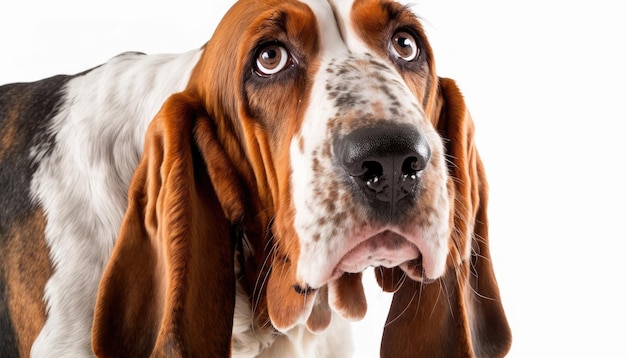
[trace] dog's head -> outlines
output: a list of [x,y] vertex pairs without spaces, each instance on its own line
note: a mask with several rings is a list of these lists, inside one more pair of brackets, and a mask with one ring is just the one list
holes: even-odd
[[[268,314],[273,326],[282,332],[302,323],[315,332],[324,330],[331,321],[329,306],[346,319],[359,319],[367,312],[360,273],[369,266],[379,267],[379,281],[386,290],[397,290],[405,278],[419,285],[457,274],[470,260],[475,219],[479,209],[482,171],[473,146],[470,120],[461,97],[452,81],[441,81],[436,75],[433,54],[421,25],[410,9],[396,2],[384,0],[329,1],[325,0],[241,0],[227,13],[208,43],[185,92],[171,97],[151,126],[145,154],[135,179],[142,199],[132,200],[128,215],[138,215],[135,206],[155,204],[144,211],[152,228],[145,232],[171,243],[174,230],[176,243],[200,240],[212,254],[199,258],[201,269],[232,270],[232,247],[211,229],[223,221],[244,230],[252,257],[242,259],[243,273],[261,324]],[[233,303],[223,291],[205,304],[220,303],[226,314]],[[167,286],[154,285],[160,296],[168,296]],[[172,218],[185,224],[181,231],[173,229]],[[213,216],[208,225],[196,228],[206,215]],[[220,275],[222,282],[234,277],[231,272]],[[189,208],[168,215],[179,204]],[[195,279],[212,281],[204,272]],[[158,253],[166,262],[174,257]],[[183,176],[168,180],[168,174]],[[197,258],[202,251],[189,253]],[[161,199],[145,199],[153,194]],[[134,219],[130,226],[142,224]],[[212,261],[219,251],[220,260]]]
[[[360,318],[365,312],[364,300],[355,300],[353,290],[342,290],[340,282],[360,280],[359,273],[369,266],[400,267],[412,280],[435,280],[444,273],[450,234],[450,200],[444,146],[431,118],[438,86],[432,52],[420,23],[409,9],[395,1],[364,1],[353,2],[301,1],[243,1],[235,5],[207,46],[202,66],[194,77],[200,83],[193,83],[207,107],[217,106],[224,114],[250,170],[241,167],[242,175],[255,185],[249,192],[259,192],[261,208],[273,214],[271,271],[268,282],[268,305],[273,324],[283,330],[308,319],[319,288],[329,284],[330,305],[347,318]],[[223,77],[207,85],[205,80]],[[227,31],[231,39],[223,41]]]

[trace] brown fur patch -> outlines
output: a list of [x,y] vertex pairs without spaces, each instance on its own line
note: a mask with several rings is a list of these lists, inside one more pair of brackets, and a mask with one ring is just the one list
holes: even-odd
[[[3,157],[5,155],[5,151],[10,150],[15,144],[15,139],[17,135],[17,129],[14,125],[8,124],[6,131],[1,132],[0,145],[0,157]],[[10,115],[8,118],[8,122],[11,123],[13,117]]]
[[3,123],[3,128],[0,128],[0,158],[3,158],[6,154],[9,151],[13,148],[18,144],[18,122],[22,111],[21,107],[23,106],[21,102],[18,101],[17,103],[9,108],[7,113],[4,119],[2,119]]
[[334,290],[335,294],[334,300],[330,302],[331,306],[341,313],[342,317],[354,320],[359,320],[363,318],[367,311],[367,303],[362,282],[362,273],[345,273],[338,279],[328,284],[334,286],[330,289]]
[[[289,153],[291,141],[300,129],[312,84],[307,80],[317,71],[319,47],[316,18],[308,6],[298,1],[263,0],[236,3],[216,30],[213,39],[207,43],[204,55],[191,77],[188,92],[196,94],[214,121],[217,132],[215,139],[223,145],[224,153],[236,167],[232,172],[240,177],[246,191],[253,194],[243,198],[247,205],[243,223],[254,250],[257,254],[255,266],[267,270],[263,253],[285,257],[295,262],[299,255],[299,242],[293,228],[293,206],[291,202],[290,165]],[[283,327],[293,325],[302,315],[302,309],[310,307],[292,287],[296,282],[294,268],[286,263],[273,266],[270,276],[267,299],[268,310],[263,309],[263,300],[254,303],[261,323],[266,311],[272,314],[272,321]],[[292,65],[281,72],[269,77],[259,76],[254,68],[259,52],[267,43],[276,43],[286,48],[292,57]],[[273,253],[267,252],[266,235],[253,236],[250,226],[262,229],[272,227]],[[247,273],[251,288],[263,291],[264,287],[254,287],[258,277],[262,277],[266,272]],[[211,179],[216,187],[220,186],[218,180],[233,181],[232,175],[221,178],[211,173]],[[240,41],[231,41],[233,33],[238,34]],[[269,224],[274,216],[273,225]]]
[[290,261],[283,258],[276,258],[273,263],[267,286],[267,308],[273,324],[279,331],[287,331],[301,321],[305,314],[312,306],[316,299],[317,292],[314,291],[310,293],[304,294],[297,293],[292,286],[297,281],[295,277],[295,271]]
[[10,230],[9,239],[3,253],[2,264],[7,282],[7,292],[9,308],[12,317],[20,317],[13,321],[19,345],[20,355],[29,356],[31,346],[44,325],[46,316],[46,310],[43,298],[45,285],[52,273],[52,268],[48,248],[44,239],[45,218],[42,211],[38,209],[33,216],[26,218]]

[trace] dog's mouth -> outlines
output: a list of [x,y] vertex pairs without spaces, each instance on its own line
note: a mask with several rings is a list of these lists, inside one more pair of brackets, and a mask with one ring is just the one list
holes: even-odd
[[415,243],[399,233],[389,230],[383,230],[358,241],[352,248],[348,248],[344,254],[338,253],[337,263],[326,272],[321,274],[320,285],[314,286],[308,283],[302,284],[296,284],[292,287],[298,295],[305,298],[312,297],[315,303],[312,307],[307,319],[307,327],[313,332],[320,332],[327,328],[330,323],[330,308],[345,319],[352,320],[359,320],[363,318],[367,310],[367,305],[360,273],[369,267],[384,267],[391,268],[398,267],[411,279],[425,283],[429,282],[424,272],[423,262],[424,256]]
[[345,274],[355,274],[360,273],[370,267],[400,268],[411,280],[427,283],[433,281],[425,275],[423,260],[424,256],[416,244],[403,235],[390,230],[384,230],[358,242],[355,246],[347,250],[338,260],[334,267],[328,267],[328,271],[320,274],[318,284],[307,283],[293,285],[297,293],[304,294],[310,293],[327,284],[334,283]]
[[[301,271],[295,274],[289,291],[284,293],[290,297],[293,307],[286,307],[284,296],[278,295],[278,287],[285,287],[278,282],[287,277],[280,274],[270,277],[270,284],[276,280],[276,284],[268,294],[268,300],[279,302],[271,311],[272,322],[277,329],[284,331],[303,319],[310,332],[320,332],[326,329],[330,323],[332,312],[336,313],[344,319],[352,321],[363,319],[367,311],[367,301],[364,290],[361,273],[369,267],[399,268],[411,281],[427,283],[443,275],[448,252],[444,242],[439,235],[434,235],[432,231],[415,230],[410,232],[395,228],[372,229],[365,226],[357,234],[344,239],[344,245],[333,250],[313,251],[300,256],[298,267]],[[276,272],[284,272],[290,261],[276,261]],[[398,289],[392,285],[387,289]]]
[[349,273],[358,273],[363,271],[369,267],[381,266],[389,268],[395,267],[399,267],[415,280],[420,280],[423,278],[422,255],[417,246],[408,240],[403,236],[392,231],[386,230],[371,237],[360,243],[345,254],[334,269],[332,277],[335,278],[346,272]]
[[429,283],[434,280],[426,276],[423,264],[423,255],[417,245],[402,235],[389,230],[385,230],[363,241],[346,253],[341,259],[334,269],[331,277],[328,281],[333,281],[340,277],[343,273],[359,273],[370,267],[400,268],[410,279],[424,283]]

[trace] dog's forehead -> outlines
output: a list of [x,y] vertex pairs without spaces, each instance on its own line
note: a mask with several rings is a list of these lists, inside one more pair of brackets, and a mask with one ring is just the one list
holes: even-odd
[[335,53],[339,54],[344,53],[367,52],[367,47],[354,30],[354,25],[351,20],[351,14],[355,0],[299,0],[309,6],[309,7],[316,17],[319,29],[323,33],[320,37],[320,44],[323,50],[327,53]]

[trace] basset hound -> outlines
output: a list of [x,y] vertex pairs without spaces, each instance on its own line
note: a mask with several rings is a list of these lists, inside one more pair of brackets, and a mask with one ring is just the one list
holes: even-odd
[[506,355],[512,341],[490,258],[487,223],[487,180],[474,141],[474,128],[460,91],[452,80],[437,77],[432,50],[419,21],[410,8],[390,0],[239,0],[225,16],[210,39],[201,49],[178,55],[121,54],[102,65],[76,75],[53,77],[36,82],[0,86],[0,357],[68,357],[349,357],[352,347],[349,322],[363,318],[367,309],[361,272],[372,266],[382,290],[395,292],[379,350],[382,357],[498,357]]

